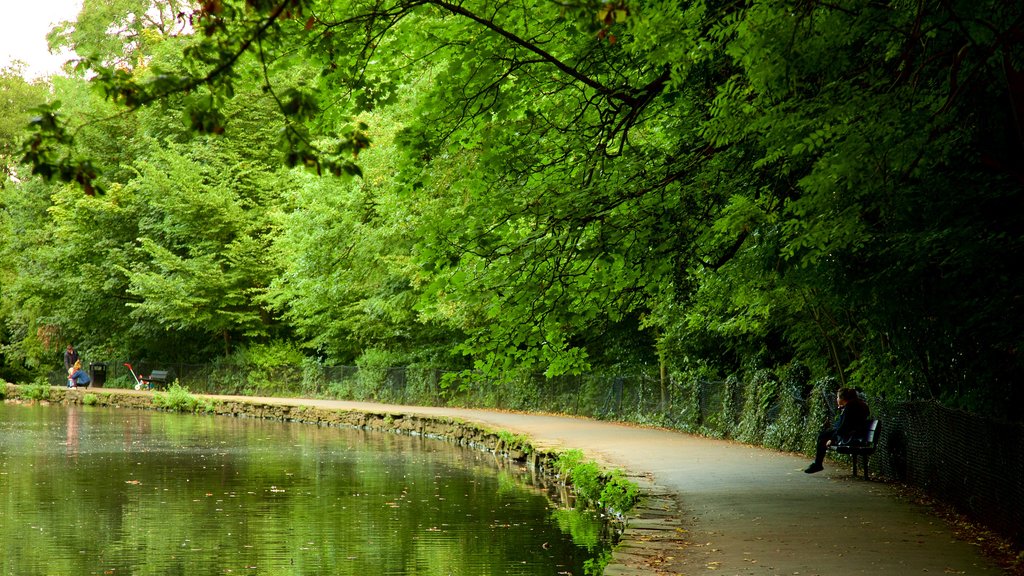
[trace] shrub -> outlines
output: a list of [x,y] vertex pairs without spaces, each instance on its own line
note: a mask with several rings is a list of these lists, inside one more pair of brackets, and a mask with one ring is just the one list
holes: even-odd
[[531,453],[533,449],[528,438],[520,434],[516,434],[506,431],[499,431],[498,436],[501,447],[506,450],[519,450],[527,454]]
[[621,514],[631,509],[637,502],[640,492],[639,486],[626,478],[624,473],[620,470],[613,470],[607,477],[600,495],[600,502],[605,507]]
[[606,508],[621,513],[625,513],[634,506],[639,496],[639,486],[628,480],[619,469],[604,475],[596,462],[585,459],[582,452],[574,449],[560,453],[555,463],[555,467],[562,476],[571,483],[578,498],[585,504],[597,503]]
[[777,378],[770,370],[762,369],[756,372],[746,388],[745,399],[739,425],[737,431],[737,438],[744,442],[756,444],[762,443],[769,418],[769,412],[777,401],[779,389],[779,382]]
[[166,393],[158,392],[154,394],[153,401],[154,405],[170,410],[189,413],[197,411],[198,400],[189,393],[188,389],[175,382],[171,384]]
[[268,343],[262,344],[258,343],[250,345],[248,349],[248,364],[261,368],[269,368],[301,365],[305,357],[295,343],[276,340]]
[[677,415],[675,425],[679,429],[695,433],[703,423],[701,415],[701,388],[702,376],[699,370],[689,370],[685,372],[672,372],[670,381],[677,384],[678,392],[672,396],[680,398],[675,404],[674,410]]
[[90,406],[95,405],[99,403],[99,398],[96,394],[88,393],[84,395],[82,401],[83,405],[87,405]]
[[301,389],[303,393],[315,396],[321,394],[326,387],[326,377],[323,364],[317,358],[309,357],[303,357],[301,364],[302,372]]
[[423,405],[430,405],[436,402],[440,391],[441,370],[437,366],[430,364],[417,363],[408,365],[406,388],[412,402]]
[[533,374],[529,369],[524,368],[519,370],[509,371],[504,374],[501,381],[497,383],[498,388],[505,391],[503,405],[514,410],[530,411],[542,409],[541,389]]
[[802,447],[802,438],[807,427],[803,412],[804,403],[800,401],[792,394],[786,391],[780,399],[780,413],[776,421],[770,424],[764,434],[764,446],[785,451],[799,451]]
[[813,453],[815,448],[818,433],[825,427],[830,425],[831,414],[830,410],[832,401],[839,386],[837,379],[830,376],[818,379],[813,386],[810,398],[808,399],[809,409],[804,435],[801,442],[802,451],[806,453]]
[[353,387],[351,391],[356,400],[375,400],[387,395],[390,389],[387,385],[390,370],[397,365],[400,359],[398,355],[382,349],[368,349],[355,361],[358,369]]
[[31,400],[49,400],[50,396],[50,386],[43,379],[39,379],[34,382],[25,386],[22,391],[21,396]]
[[581,450],[572,449],[560,453],[554,465],[559,473],[567,482],[571,483],[577,496],[585,502],[599,502],[601,486],[601,472],[596,463],[586,460]]
[[602,474],[600,469],[596,462],[590,461],[584,461],[573,467],[569,475],[571,481],[575,492],[585,503],[599,503],[602,489]]
[[738,376],[734,375],[729,375],[725,381],[721,401],[721,414],[715,430],[712,431],[723,437],[728,437],[732,436],[736,428],[737,416],[738,412],[737,407],[739,403],[741,392],[741,383]]
[[554,466],[560,475],[569,476],[572,469],[584,460],[584,456],[581,450],[575,449],[560,452],[554,464]]
[[809,383],[809,370],[801,364],[787,366],[784,372],[781,384],[780,405],[780,412],[778,418],[769,425],[765,433],[764,442],[766,446],[786,451],[800,451],[803,447],[802,440],[807,431],[806,412],[806,398],[811,392],[811,387]]

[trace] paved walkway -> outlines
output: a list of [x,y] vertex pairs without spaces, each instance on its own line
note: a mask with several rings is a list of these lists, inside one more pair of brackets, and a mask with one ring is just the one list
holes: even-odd
[[[807,459],[735,443],[674,432],[577,418],[464,409],[398,406],[356,402],[269,398],[223,397],[236,400],[373,412],[451,417],[528,436],[538,448],[577,448],[599,462],[648,479],[666,492],[673,509],[665,511],[664,519],[685,542],[664,547],[662,563],[647,574],[793,575],[810,576],[953,574],[981,576],[1006,574],[994,562],[982,556],[978,547],[955,539],[949,526],[922,507],[903,501],[884,483],[850,478],[850,468],[826,464],[826,471],[812,475],[803,474]],[[642,569],[620,573],[643,574]]]

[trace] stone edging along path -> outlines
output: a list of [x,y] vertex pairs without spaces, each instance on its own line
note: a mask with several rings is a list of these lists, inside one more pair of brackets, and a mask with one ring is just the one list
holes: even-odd
[[[358,429],[426,436],[493,453],[502,458],[525,465],[535,473],[552,481],[558,480],[553,464],[560,450],[533,445],[528,439],[523,443],[508,443],[505,436],[486,424],[446,414],[450,412],[476,412],[469,410],[341,402],[306,399],[206,395],[196,394],[197,398],[210,399],[213,404],[213,414],[330,426],[354,427]],[[670,492],[653,484],[648,477],[632,475],[625,471],[629,479],[641,486],[641,499],[616,528],[619,538],[604,574],[615,576],[638,576],[658,573],[657,568],[684,546],[675,500]],[[156,410],[152,392],[123,389],[71,389],[51,386],[49,403],[82,404],[87,393],[95,396],[97,406]],[[19,387],[7,385],[6,398],[18,398],[22,395]]]

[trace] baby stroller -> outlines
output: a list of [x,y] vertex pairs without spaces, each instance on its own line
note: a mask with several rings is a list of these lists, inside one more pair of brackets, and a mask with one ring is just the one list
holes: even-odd
[[131,364],[126,362],[124,365],[132,375],[135,381],[134,390],[151,390],[156,388],[156,382],[150,378],[141,376],[136,373]]

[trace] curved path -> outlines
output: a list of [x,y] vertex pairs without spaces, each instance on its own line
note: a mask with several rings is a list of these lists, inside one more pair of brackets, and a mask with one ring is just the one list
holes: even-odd
[[[961,574],[975,576],[1001,575],[1006,573],[975,546],[956,539],[947,523],[931,515],[925,508],[903,501],[887,484],[851,478],[849,467],[826,464],[826,471],[812,475],[802,473],[808,459],[726,441],[705,438],[677,432],[578,418],[469,409],[401,406],[356,402],[303,399],[209,396],[244,402],[306,406],[368,412],[450,417],[527,436],[540,449],[577,448],[604,465],[619,468],[640,479],[650,492],[663,494],[661,510],[630,521],[626,534],[630,543],[616,551],[615,563],[605,574],[825,575],[830,576],[864,575]],[[633,554],[647,542],[648,551]],[[646,531],[649,522],[658,530]]]

